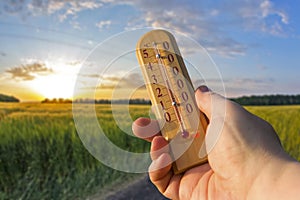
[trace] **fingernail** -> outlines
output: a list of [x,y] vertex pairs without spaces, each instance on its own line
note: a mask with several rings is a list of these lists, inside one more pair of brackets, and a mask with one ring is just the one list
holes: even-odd
[[202,85],[198,87],[197,90],[199,89],[201,92],[208,92],[209,90],[210,89],[206,86],[204,85]]

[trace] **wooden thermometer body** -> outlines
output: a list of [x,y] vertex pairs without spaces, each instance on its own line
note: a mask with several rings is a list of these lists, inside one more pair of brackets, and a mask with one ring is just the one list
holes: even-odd
[[175,40],[172,34],[164,30],[152,30],[141,37],[137,44],[136,51],[137,56],[144,78],[146,87],[151,99],[152,106],[154,107],[154,111],[159,123],[163,137],[169,142],[171,153],[174,159],[173,166],[173,170],[175,174],[181,173],[194,166],[207,162],[207,156],[199,157],[201,151],[205,151],[204,141],[207,124],[206,118],[199,110],[195,101],[194,90],[191,81]]

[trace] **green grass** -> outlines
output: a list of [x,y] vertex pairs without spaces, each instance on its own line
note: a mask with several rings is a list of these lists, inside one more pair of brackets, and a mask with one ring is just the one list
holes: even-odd
[[246,107],[249,111],[255,114],[269,122],[274,128],[278,134],[284,148],[291,156],[300,161],[300,105],[293,106],[252,106]]
[[[89,195],[105,186],[134,177],[135,175],[117,171],[105,166],[95,159],[83,146],[77,134],[73,121],[71,104],[24,104],[2,103],[0,107],[0,177],[0,199],[69,199],[78,198]],[[109,128],[110,132],[109,137],[122,148],[132,151],[148,151],[150,145],[143,141],[124,134],[116,125],[112,119],[111,112],[107,105],[97,105],[96,108],[99,121],[105,128]],[[143,116],[146,109],[142,106],[136,106],[134,117]],[[82,105],[83,109],[87,105]]]
[[[89,153],[82,144],[77,134],[73,121],[71,104],[42,104],[8,103],[0,103],[0,199],[66,199],[83,198],[111,185],[127,180],[133,177],[134,175],[112,169],[103,165],[92,156]],[[254,113],[270,122],[278,133],[284,147],[288,153],[296,159],[300,160],[300,106],[275,106],[269,107],[265,106],[263,107],[246,107],[249,111]],[[135,152],[148,152],[149,148],[149,143],[143,141],[123,133],[117,126],[112,118],[110,106],[105,105],[96,105],[96,108],[98,120],[110,140],[121,148]],[[140,116],[145,116],[148,114],[149,106],[130,106],[130,115],[134,119]],[[80,109],[85,110],[87,105],[80,105]],[[131,123],[124,124],[130,129]],[[120,117],[126,113],[119,112]]]

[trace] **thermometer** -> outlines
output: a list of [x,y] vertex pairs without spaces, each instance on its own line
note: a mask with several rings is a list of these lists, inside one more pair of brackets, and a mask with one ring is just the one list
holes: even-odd
[[194,90],[189,75],[182,58],[174,36],[170,33],[164,30],[152,30],[141,37],[137,44],[136,51],[137,56],[143,75],[146,87],[151,100],[155,115],[158,120],[162,135],[169,142],[171,154],[173,158],[173,170],[175,174],[181,173],[194,166],[207,162],[207,156],[199,158],[199,152],[205,150],[204,140],[207,123],[206,117],[199,110],[195,101]]

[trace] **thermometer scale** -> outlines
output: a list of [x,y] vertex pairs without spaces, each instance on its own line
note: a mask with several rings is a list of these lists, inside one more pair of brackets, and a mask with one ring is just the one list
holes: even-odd
[[173,170],[176,175],[194,166],[207,162],[207,157],[199,158],[199,152],[204,143],[205,134],[207,123],[205,116],[199,110],[195,101],[194,90],[189,75],[179,51],[175,38],[172,34],[164,30],[152,30],[141,37],[137,44],[136,52],[139,63],[142,70],[145,84],[153,106],[155,115],[158,120],[163,137],[169,142],[171,153],[175,161],[173,163]]

